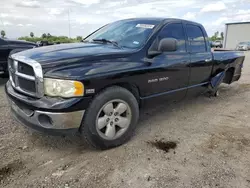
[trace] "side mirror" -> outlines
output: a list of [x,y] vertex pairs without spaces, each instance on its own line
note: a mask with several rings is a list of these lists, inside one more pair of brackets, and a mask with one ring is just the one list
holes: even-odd
[[163,39],[159,42],[158,51],[163,52],[172,52],[177,50],[177,40],[173,38],[165,38]]

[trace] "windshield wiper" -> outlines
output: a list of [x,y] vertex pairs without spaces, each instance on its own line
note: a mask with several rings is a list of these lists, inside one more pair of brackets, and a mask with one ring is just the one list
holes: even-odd
[[82,40],[81,42],[86,43],[91,42],[87,40]]
[[91,41],[98,42],[109,43],[114,45],[115,46],[119,48],[121,48],[116,41],[113,41],[105,39],[94,39]]

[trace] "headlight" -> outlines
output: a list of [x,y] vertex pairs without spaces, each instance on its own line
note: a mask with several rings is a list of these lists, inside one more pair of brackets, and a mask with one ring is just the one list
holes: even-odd
[[83,96],[84,94],[84,87],[83,83],[79,82],[80,81],[62,80],[56,79],[44,78],[44,86],[45,94],[49,96],[55,96],[68,98],[70,97],[74,97]]

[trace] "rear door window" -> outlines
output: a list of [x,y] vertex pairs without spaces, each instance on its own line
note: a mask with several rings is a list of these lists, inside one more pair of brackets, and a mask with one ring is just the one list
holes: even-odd
[[204,36],[202,30],[199,26],[188,24],[186,26],[187,35],[191,51],[191,52],[196,53],[206,52],[206,44]]

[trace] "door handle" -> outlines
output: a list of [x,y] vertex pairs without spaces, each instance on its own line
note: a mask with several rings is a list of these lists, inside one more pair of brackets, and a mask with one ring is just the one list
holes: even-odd
[[212,61],[212,58],[208,58],[210,59],[205,59],[205,63],[206,61],[207,63]]

